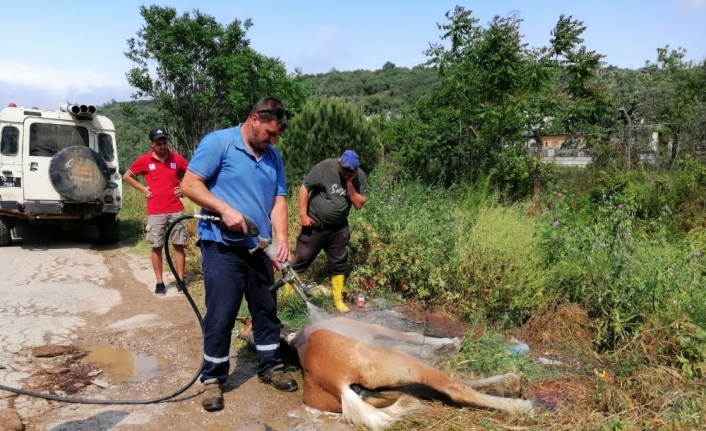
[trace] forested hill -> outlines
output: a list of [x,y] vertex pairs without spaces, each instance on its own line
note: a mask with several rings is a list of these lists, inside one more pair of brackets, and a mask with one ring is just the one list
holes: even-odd
[[[398,67],[388,61],[382,68],[374,71],[369,70],[339,71],[334,68],[325,73],[300,75],[302,80],[309,88],[309,97],[339,97],[362,108],[367,115],[389,112],[399,112],[411,101],[428,94],[439,81],[438,70],[429,67],[417,66],[412,68]],[[103,105],[100,113],[109,117],[115,121],[125,120],[125,114],[120,103],[114,100]],[[144,115],[155,115],[156,111],[151,101],[122,101],[134,106],[137,111]]]
[[388,112],[399,112],[410,101],[418,98],[427,94],[439,80],[438,71],[432,68],[417,66],[412,68],[398,67],[388,61],[381,69],[373,71],[368,70],[340,71],[333,69],[326,73],[303,75],[303,81],[311,88],[310,96],[339,97],[361,107],[367,115]]
[[[362,108],[367,115],[392,112],[400,113],[410,101],[428,94],[438,81],[438,73],[435,69],[418,66],[413,68],[397,67],[388,61],[381,69],[373,71],[368,70],[340,71],[333,69],[327,73],[302,75],[301,79],[309,89],[309,98],[324,97],[339,97]],[[147,100],[118,102],[114,100],[99,107],[99,114],[109,117],[116,125],[120,149],[121,160],[130,161],[148,149],[148,145],[146,131],[155,124],[161,124],[155,103]]]

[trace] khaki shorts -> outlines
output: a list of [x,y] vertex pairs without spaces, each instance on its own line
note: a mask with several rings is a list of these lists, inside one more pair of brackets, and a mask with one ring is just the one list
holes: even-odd
[[[148,219],[146,229],[147,234],[146,237],[149,244],[152,248],[158,248],[164,246],[165,239],[167,230],[173,221],[182,216],[183,212],[176,212],[176,213],[152,215],[148,215]],[[178,245],[184,245],[187,238],[186,230],[182,220],[171,230],[170,243]]]

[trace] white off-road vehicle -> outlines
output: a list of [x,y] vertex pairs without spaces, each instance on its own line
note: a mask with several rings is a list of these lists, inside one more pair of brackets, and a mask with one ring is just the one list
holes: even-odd
[[57,111],[20,108],[12,103],[0,112],[0,246],[9,245],[12,238],[11,231],[18,224],[25,223],[54,222],[63,230],[74,230],[87,222],[97,225],[100,242],[113,243],[119,240],[119,220],[118,215],[122,202],[122,185],[118,164],[114,125],[106,116],[96,115],[96,106],[65,104]]

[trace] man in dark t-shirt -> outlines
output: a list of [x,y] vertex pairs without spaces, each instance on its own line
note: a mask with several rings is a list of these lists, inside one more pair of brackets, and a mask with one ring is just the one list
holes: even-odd
[[[339,312],[348,312],[349,308],[344,304],[342,295],[347,259],[347,250],[350,239],[350,231],[347,219],[351,206],[358,210],[366,203],[367,183],[366,174],[359,167],[359,157],[353,150],[346,150],[341,157],[323,160],[313,167],[305,179],[300,189],[298,198],[300,223],[302,228],[297,240],[295,252],[291,265],[294,272],[299,273],[306,271],[322,249],[327,254],[331,280],[334,303]],[[286,285],[284,293],[290,293],[293,287]]]

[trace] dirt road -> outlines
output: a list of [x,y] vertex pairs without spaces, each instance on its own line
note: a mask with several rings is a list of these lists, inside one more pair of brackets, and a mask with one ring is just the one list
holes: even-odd
[[[183,295],[177,293],[172,282],[165,297],[153,295],[153,275],[148,259],[127,254],[118,247],[95,247],[96,234],[91,230],[63,234],[50,227],[19,228],[11,246],[0,249],[0,270],[3,280],[0,284],[0,384],[62,396],[114,400],[147,400],[172,393],[189,381],[199,367],[201,355],[201,335],[197,320]],[[233,348],[232,370],[225,391],[226,408],[222,412],[208,413],[200,408],[200,386],[198,382],[182,394],[167,402],[145,405],[105,405],[71,404],[0,391],[0,431],[154,430],[158,429],[215,431],[236,430],[353,430],[339,422],[336,415],[320,414],[303,407],[300,392],[282,393],[257,381],[252,353]]]

